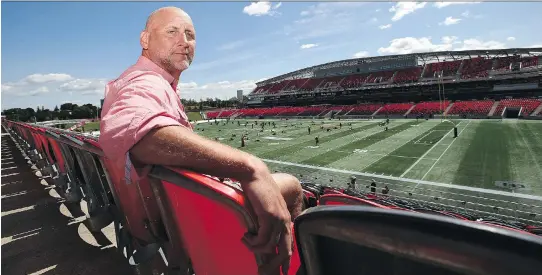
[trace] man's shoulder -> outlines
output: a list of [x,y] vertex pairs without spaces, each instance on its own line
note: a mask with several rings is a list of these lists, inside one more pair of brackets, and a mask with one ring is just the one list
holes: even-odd
[[136,66],[132,66],[125,71],[121,76],[112,82],[115,87],[120,90],[130,85],[135,83],[139,84],[156,85],[168,85],[167,81],[158,73],[148,69],[142,67]]

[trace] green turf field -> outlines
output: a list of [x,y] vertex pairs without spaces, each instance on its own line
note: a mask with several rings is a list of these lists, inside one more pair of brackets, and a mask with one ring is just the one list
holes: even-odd
[[[258,125],[252,120],[239,120],[227,123],[221,121],[216,125],[207,122],[195,125],[195,131],[205,136],[254,154],[266,160],[271,170],[291,173],[305,180],[324,182],[337,186],[345,186],[350,175],[357,175],[359,188],[366,188],[367,181],[374,179],[381,185],[387,185],[399,196],[463,207],[482,211],[506,213],[526,217],[535,213],[542,217],[542,202],[528,198],[509,196],[511,190],[496,186],[496,181],[505,181],[523,184],[526,188],[514,189],[515,194],[542,196],[542,121],[503,120],[463,120],[444,121],[438,120],[391,119],[387,132],[380,124],[381,120],[258,120]],[[241,149],[241,137],[245,132],[249,138],[245,147]],[[453,139],[453,127],[456,123],[460,137]],[[276,123],[276,128],[267,124],[262,132],[261,121]],[[487,205],[497,205],[503,209],[485,209]],[[492,189],[486,193],[469,187]],[[315,137],[319,137],[319,145],[315,144]],[[307,134],[310,125],[312,134]]]

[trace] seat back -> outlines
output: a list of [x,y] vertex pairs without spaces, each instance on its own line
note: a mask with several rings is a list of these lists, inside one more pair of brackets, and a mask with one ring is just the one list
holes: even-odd
[[[174,229],[181,240],[186,250],[196,274],[236,275],[240,274],[253,275],[258,274],[258,266],[264,263],[264,259],[259,255],[252,253],[242,244],[241,239],[246,232],[257,233],[257,222],[251,209],[241,190],[232,186],[224,184],[209,177],[180,169],[169,167],[154,167],[149,176],[156,180],[152,184],[160,184],[164,191],[164,197],[159,199],[172,214],[176,225]],[[292,260],[289,273],[293,275],[299,266],[299,259],[294,257]]]
[[307,275],[332,274],[336,275],[349,274],[477,274],[481,275],[518,274],[539,274],[542,269],[542,238],[482,224],[469,222],[458,219],[419,213],[370,207],[350,206],[321,206],[307,210],[295,220],[295,231],[302,263]]
[[319,201],[319,205],[362,205],[382,208],[387,209],[389,209],[389,207],[367,200],[347,195],[343,194],[328,194],[321,196]]

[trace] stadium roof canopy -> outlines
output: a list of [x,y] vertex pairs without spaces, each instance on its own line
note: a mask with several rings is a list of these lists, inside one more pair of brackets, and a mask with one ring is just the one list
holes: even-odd
[[320,70],[348,66],[353,66],[363,64],[392,60],[397,60],[416,57],[423,62],[427,62],[462,59],[480,56],[494,56],[499,57],[517,54],[522,55],[542,55],[542,48],[511,48],[507,49],[479,50],[453,51],[446,51],[393,55],[379,56],[341,60],[313,66],[291,72],[261,81],[255,84],[259,86],[289,78],[302,77],[315,71]]

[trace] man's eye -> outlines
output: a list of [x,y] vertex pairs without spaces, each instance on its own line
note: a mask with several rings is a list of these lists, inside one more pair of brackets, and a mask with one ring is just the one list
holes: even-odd
[[173,34],[177,32],[174,30],[169,30],[168,32],[169,34]]

